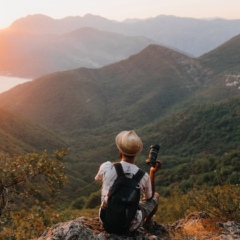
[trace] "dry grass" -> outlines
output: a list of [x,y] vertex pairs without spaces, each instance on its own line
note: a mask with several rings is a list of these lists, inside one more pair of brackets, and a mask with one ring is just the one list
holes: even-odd
[[216,220],[210,218],[207,214],[203,213],[199,213],[195,212],[195,213],[190,214],[187,218],[180,220],[174,224],[170,230],[171,239],[176,240],[198,240],[215,239],[215,237],[219,236],[220,232],[220,231],[216,226]]

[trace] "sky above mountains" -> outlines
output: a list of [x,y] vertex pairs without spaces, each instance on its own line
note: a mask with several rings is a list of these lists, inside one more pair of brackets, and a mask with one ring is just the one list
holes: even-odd
[[43,14],[51,17],[57,19],[63,18],[69,16],[83,16],[89,13],[96,15],[99,15],[108,19],[120,21],[130,18],[134,18],[143,19],[153,17],[164,14],[165,15],[174,15],[180,17],[203,18],[214,18],[216,17],[228,19],[240,19],[240,0],[157,0],[0,0],[0,28],[7,28],[14,20],[33,14]]

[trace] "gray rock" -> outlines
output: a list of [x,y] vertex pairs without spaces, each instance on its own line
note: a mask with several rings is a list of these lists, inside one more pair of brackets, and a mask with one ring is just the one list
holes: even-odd
[[[43,233],[38,239],[39,240],[96,240],[106,240],[104,239],[113,240],[152,240],[169,239],[168,234],[165,228],[159,224],[155,223],[147,229],[141,228],[133,234],[129,235],[122,235],[110,234],[105,231],[102,226],[98,218],[89,219],[84,217],[79,217],[77,219],[57,224],[52,227],[48,230]],[[158,233],[156,234],[153,233]]]
[[53,226],[39,237],[33,240],[107,240],[169,240],[192,239],[224,240],[231,240],[240,239],[240,223],[230,221],[223,223],[216,223],[207,213],[201,212],[196,212],[188,215],[185,219],[181,219],[175,223],[171,225],[164,226],[157,223],[153,222],[138,229],[134,234],[125,236],[123,235],[110,234],[105,231],[98,217],[91,219],[84,217],[80,217],[74,220],[60,223]]

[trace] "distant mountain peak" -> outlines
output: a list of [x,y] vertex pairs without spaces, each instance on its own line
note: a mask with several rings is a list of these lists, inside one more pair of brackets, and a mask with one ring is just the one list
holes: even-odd
[[[98,21],[105,22],[111,22],[112,20],[107,19],[99,15],[96,15],[88,13],[89,14],[84,15],[82,19],[88,21],[93,22],[91,21],[96,22],[97,25]],[[114,21],[112,22],[116,22],[118,21]]]
[[54,19],[48,16],[41,14],[35,14],[31,15],[28,15],[19,19],[15,21],[11,24],[11,27],[15,27],[20,25],[21,26],[25,24],[38,22],[46,22],[53,21]]
[[90,14],[92,13],[88,13],[84,15],[83,18],[96,18],[94,17],[104,18],[98,15]]

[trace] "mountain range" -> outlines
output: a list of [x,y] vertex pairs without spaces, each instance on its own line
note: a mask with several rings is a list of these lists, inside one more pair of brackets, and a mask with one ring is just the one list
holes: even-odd
[[[58,131],[74,131],[76,126],[81,126],[85,128],[99,127],[117,120],[122,122],[123,126],[127,125],[132,127],[142,123],[142,119],[147,122],[152,121],[162,115],[171,107],[194,92],[204,84],[207,80],[208,75],[204,71],[198,61],[194,59],[177,52],[158,45],[151,45],[139,53],[117,63],[98,69],[92,69],[82,68],[74,70],[62,72],[57,72],[26,83],[0,96],[1,106],[19,113],[32,120],[56,130],[62,128]],[[139,118],[137,123],[134,117],[137,113]],[[121,120],[120,115],[127,116]]]
[[28,32],[24,32],[8,30],[0,32],[0,45],[1,49],[0,60],[0,73],[3,75],[14,75],[19,77],[32,78],[57,71],[62,71],[82,67],[100,67],[113,62],[116,62],[138,52],[153,42],[153,41],[144,37],[126,36],[114,33],[100,31],[92,28],[81,28],[61,35],[57,34],[39,34]]
[[[55,147],[70,146],[71,152],[66,162],[67,172],[70,178],[69,197],[74,195],[89,194],[97,189],[93,182],[93,178],[101,162],[108,160],[114,161],[118,159],[114,138],[118,132],[127,129],[135,129],[144,142],[143,154],[138,159],[139,165],[146,169],[145,159],[148,153],[149,146],[154,142],[159,142],[161,146],[161,158],[166,161],[166,171],[169,175],[168,182],[164,182],[165,186],[189,180],[191,167],[196,158],[211,155],[218,157],[231,150],[239,149],[240,124],[239,119],[240,80],[238,47],[240,42],[240,34],[222,45],[198,58],[194,58],[175,50],[155,44],[151,44],[141,51],[124,60],[99,68],[81,68],[65,71],[59,71],[40,77],[0,94],[0,106],[3,110],[4,116],[8,116],[8,127],[1,128],[1,133],[4,137],[8,135],[29,146],[24,147],[16,143],[23,151],[36,150],[38,145],[47,149]],[[8,152],[7,146],[9,142],[3,141],[0,147],[2,152]],[[176,177],[176,173],[181,172],[187,170],[184,178]],[[159,177],[158,187],[162,186],[163,180]],[[23,131],[22,135],[18,134],[19,128]],[[34,141],[29,137],[34,135]],[[16,123],[11,124],[15,119]]]
[[[182,171],[181,166],[185,166],[185,172],[188,173],[188,164],[194,164],[188,159],[203,154],[210,154],[219,155],[238,148],[240,119],[239,114],[239,74],[238,69],[240,57],[237,47],[240,41],[240,34],[212,51],[198,58],[193,58],[180,52],[155,44],[150,45],[138,53],[118,62],[99,68],[80,68],[72,70],[55,72],[18,86],[0,95],[0,106],[5,117],[5,123],[8,127],[2,124],[1,139],[9,139],[2,141],[1,152],[8,152],[9,142],[13,142],[23,152],[63,147],[70,147],[70,154],[65,164],[70,180],[68,191],[69,196],[83,194],[89,194],[98,187],[92,182],[100,163],[109,159],[118,160],[114,139],[117,133],[126,129],[135,129],[141,137],[144,143],[143,153],[139,158],[139,165],[147,170],[145,159],[148,153],[148,147],[154,142],[160,143],[161,147],[160,153],[162,158],[167,160],[165,171],[170,174],[166,183],[160,176],[159,186],[169,183],[169,178],[178,171]],[[177,181],[188,181],[189,176],[185,174],[184,180],[179,177]],[[80,169],[84,169],[84,173],[79,176]]]
[[53,72],[73,69],[81,67],[86,67],[91,68],[104,66],[127,58],[132,55],[137,53],[142,50],[150,44],[158,44],[181,52],[191,56],[197,57],[214,49],[233,37],[240,33],[240,20],[208,19],[195,19],[161,15],[156,17],[142,20],[128,20],[121,22],[109,20],[99,16],[88,14],[83,17],[69,17],[62,19],[53,19],[44,15],[36,14],[19,19],[12,23],[10,27],[0,31],[0,45],[1,49],[0,62],[0,74],[9,74],[20,77],[35,78]]

